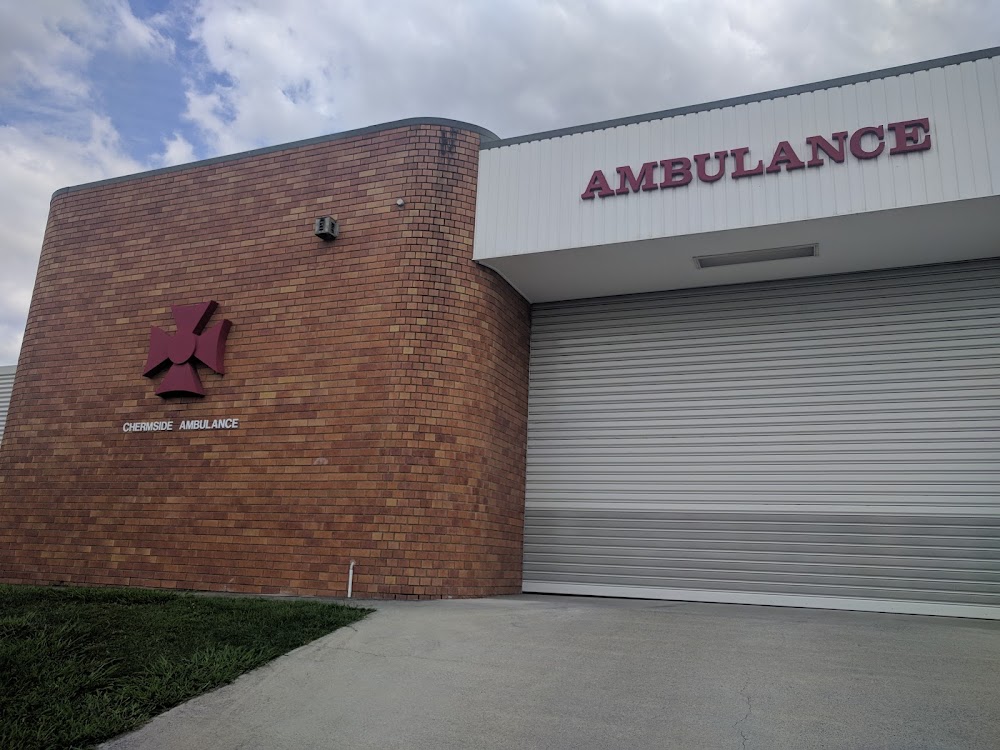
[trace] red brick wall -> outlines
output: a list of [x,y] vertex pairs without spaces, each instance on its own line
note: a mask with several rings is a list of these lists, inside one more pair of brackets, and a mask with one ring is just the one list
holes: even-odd
[[[362,597],[482,596],[520,591],[530,312],[526,302],[495,273],[471,261],[479,134],[441,124],[411,124],[62,193],[54,197],[0,459],[0,581],[23,583],[111,584],[262,593],[344,595],[349,561],[356,560],[355,594]],[[142,376],[151,324],[175,331],[169,306],[213,300],[221,304],[210,323],[232,319],[224,377],[198,368],[208,396],[164,400],[154,394],[155,382]],[[239,430],[123,434],[126,421],[239,417]],[[338,217],[342,236],[331,245],[312,236],[312,221],[324,213]]]

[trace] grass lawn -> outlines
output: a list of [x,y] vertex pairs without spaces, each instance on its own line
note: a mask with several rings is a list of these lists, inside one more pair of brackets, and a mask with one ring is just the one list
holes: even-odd
[[138,727],[168,708],[222,684],[282,654],[363,617],[370,611],[321,602],[241,598],[224,598],[135,589],[61,588],[0,585],[0,748],[86,748]]

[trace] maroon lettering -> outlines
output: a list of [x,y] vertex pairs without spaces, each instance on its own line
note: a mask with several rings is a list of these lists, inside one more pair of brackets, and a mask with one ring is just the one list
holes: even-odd
[[[885,147],[884,138],[884,127],[880,125],[877,127],[864,127],[859,129],[852,134],[850,140],[850,148],[852,155],[859,159],[870,159],[875,158],[881,154]],[[862,144],[862,137],[870,134],[876,136],[878,144],[874,149],[866,150]]]
[[781,171],[781,165],[784,163],[786,171],[804,168],[805,164],[798,156],[791,145],[788,141],[781,141],[776,148],[774,154],[770,163],[766,170],[767,173],[773,173]]
[[[898,122],[888,124],[888,128],[893,131],[895,145],[889,151],[890,155],[931,149],[931,137],[929,131],[929,118],[916,119]],[[921,131],[927,135],[921,140]]]
[[734,148],[730,152],[735,159],[736,167],[732,174],[732,178],[736,179],[763,174],[764,172],[764,166],[762,160],[759,160],[756,166],[751,169],[747,169],[745,163],[746,157],[750,151],[749,147]]
[[837,145],[835,146],[822,136],[811,136],[806,138],[806,142],[811,148],[811,158],[807,163],[807,167],[816,167],[825,164],[824,159],[819,156],[819,151],[821,151],[834,162],[841,163],[845,161],[848,132],[843,131],[832,134],[832,136]]
[[[734,179],[822,166],[827,162],[844,163],[848,151],[860,161],[878,158],[887,148],[887,128],[891,133],[890,155],[928,150],[933,147],[929,118],[918,118],[881,125],[861,127],[852,133],[841,131],[833,133],[829,138],[815,134],[804,139],[810,160],[804,162],[790,141],[784,140],[778,143],[766,168],[762,159],[748,165],[751,148],[747,147],[695,154],[693,158],[681,157],[643,163],[636,174],[631,166],[617,166],[618,186],[614,191],[602,170],[595,171],[581,197],[585,200],[689,185],[696,174],[700,182],[713,183],[727,175],[727,158],[732,155],[734,162],[730,175]],[[664,169],[662,181],[657,184],[657,167]],[[713,171],[711,163],[713,158],[717,163]]]
[[697,154],[693,157],[696,165],[697,173],[699,180],[703,182],[715,182],[724,176],[726,168],[727,151],[716,151],[713,156],[719,161],[719,167],[716,173],[711,175],[706,171],[707,163],[713,154],[707,153]]
[[655,171],[657,164],[656,162],[643,163],[638,176],[635,176],[630,166],[618,167],[616,170],[619,176],[619,187],[616,193],[620,195],[630,192],[639,192],[641,183],[641,190],[645,191],[658,189],[655,180]]
[[668,188],[677,187],[689,184],[692,180],[691,164],[691,160],[685,157],[681,157],[662,161],[660,163],[663,167],[665,171],[665,175],[664,179],[660,184],[660,188]]
[[596,170],[593,174],[584,192],[582,193],[581,198],[586,200],[593,199],[596,194],[603,198],[615,195],[615,193],[611,188],[602,170]]

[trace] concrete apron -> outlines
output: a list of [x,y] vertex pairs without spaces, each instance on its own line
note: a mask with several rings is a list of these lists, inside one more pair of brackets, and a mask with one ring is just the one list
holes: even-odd
[[761,607],[526,595],[482,600],[371,603],[379,610],[362,622],[300,648],[226,686],[167,712],[139,731],[103,745],[114,750],[194,749],[228,750],[450,748],[636,748],[806,750],[813,748],[950,748],[995,750],[1000,744],[1000,621]]

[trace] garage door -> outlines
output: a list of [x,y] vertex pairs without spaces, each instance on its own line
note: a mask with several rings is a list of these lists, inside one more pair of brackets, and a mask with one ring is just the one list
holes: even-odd
[[983,262],[542,305],[533,311],[524,572],[524,591],[1000,617],[1000,261]]
[[0,440],[2,440],[13,384],[15,369],[13,365],[8,367],[0,367]]

